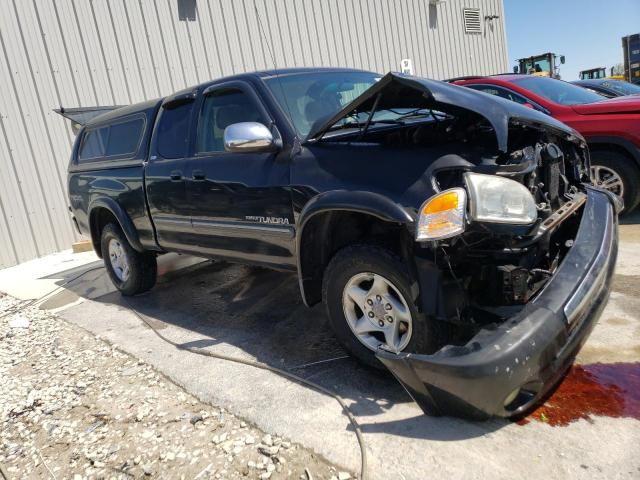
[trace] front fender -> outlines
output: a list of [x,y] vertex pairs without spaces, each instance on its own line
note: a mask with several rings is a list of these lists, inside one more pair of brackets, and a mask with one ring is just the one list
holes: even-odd
[[97,233],[93,226],[94,216],[100,208],[106,209],[112,213],[118,222],[130,245],[138,252],[143,252],[144,250],[133,222],[127,213],[114,199],[107,197],[100,197],[93,200],[89,206],[89,223],[92,240],[94,247],[99,248],[100,239],[95,237]]
[[[316,196],[306,204],[297,219],[296,248],[298,275],[301,294],[305,305],[310,306],[320,300],[314,295],[309,296],[309,288],[315,281],[305,271],[304,249],[305,229],[311,219],[320,214],[331,212],[349,212],[365,214],[387,222],[399,225],[404,225],[409,231],[413,232],[415,219],[414,214],[389,198],[377,193],[365,191],[334,190],[322,193]],[[313,252],[321,257],[323,252]]]
[[345,211],[369,214],[382,220],[403,224],[412,225],[415,219],[413,215],[398,204],[387,197],[377,193],[366,191],[333,190],[319,194],[309,201],[302,210],[298,219],[299,231],[301,232],[308,220],[318,213],[329,211]]

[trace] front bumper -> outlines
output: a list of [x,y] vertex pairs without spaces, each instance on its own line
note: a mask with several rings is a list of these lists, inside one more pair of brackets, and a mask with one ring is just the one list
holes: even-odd
[[574,244],[553,276],[539,294],[523,308],[521,312],[492,330],[482,330],[464,346],[447,346],[432,355],[405,353],[398,354],[379,349],[375,355],[396,377],[425,413],[476,418],[492,416],[511,417],[521,415],[529,410],[553,388],[564,375],[595,325],[608,299],[617,253],[617,215],[620,205],[613,195],[598,189],[587,187],[587,199]]

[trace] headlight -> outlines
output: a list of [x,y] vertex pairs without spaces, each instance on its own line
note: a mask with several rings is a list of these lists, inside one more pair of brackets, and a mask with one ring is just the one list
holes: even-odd
[[491,223],[529,225],[537,219],[537,208],[533,197],[525,186],[513,180],[497,176],[472,173],[466,172],[464,176],[470,199],[469,215],[472,220]]
[[420,209],[416,233],[416,241],[439,240],[452,237],[463,232],[465,227],[466,193],[463,188],[453,188],[444,191],[432,197],[423,204]]

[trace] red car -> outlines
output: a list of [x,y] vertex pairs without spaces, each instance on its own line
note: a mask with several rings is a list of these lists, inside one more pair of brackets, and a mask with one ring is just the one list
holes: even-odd
[[572,127],[584,136],[590,148],[591,154],[592,178],[595,183],[623,197],[626,211],[632,211],[640,202],[640,97],[622,97],[606,99],[599,95],[567,82],[546,77],[511,74],[485,77],[468,77],[452,80],[453,83],[502,97],[525,105],[548,114]]

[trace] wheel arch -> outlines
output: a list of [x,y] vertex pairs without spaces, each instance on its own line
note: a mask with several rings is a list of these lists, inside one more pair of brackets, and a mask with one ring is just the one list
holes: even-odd
[[108,197],[101,197],[92,201],[89,208],[89,225],[92,244],[95,252],[101,258],[102,256],[100,244],[100,238],[102,230],[107,223],[111,220],[115,220],[122,230],[132,248],[139,252],[143,252],[144,249],[139,239],[137,231],[133,222],[125,210],[114,200]]
[[[339,190],[322,193],[312,199],[303,209],[298,219],[298,228],[296,242],[297,262],[300,291],[305,305],[311,306],[321,301],[322,280],[325,267],[336,251],[350,243],[361,241],[363,236],[367,235],[381,243],[388,242],[392,244],[391,248],[407,258],[406,246],[413,234],[414,216],[401,206],[387,197],[373,192]],[[404,234],[396,235],[388,235],[392,232]],[[337,225],[343,226],[338,230]]]
[[625,155],[633,161],[636,167],[640,168],[640,148],[635,146],[631,141],[623,138],[612,136],[594,136],[592,137],[587,137],[586,141],[591,151],[604,150],[608,149]]

